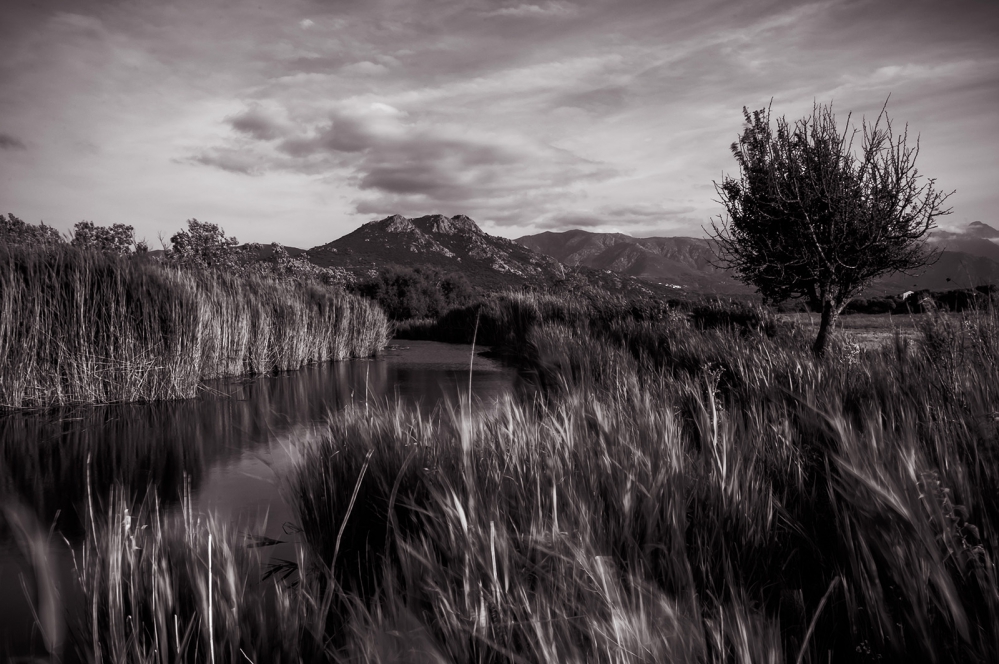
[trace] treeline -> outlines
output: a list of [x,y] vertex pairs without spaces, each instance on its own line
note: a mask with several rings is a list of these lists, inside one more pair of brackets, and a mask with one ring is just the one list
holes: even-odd
[[234,238],[226,238],[219,227],[191,220],[188,230],[175,235],[173,246],[164,257],[154,257],[133,241],[128,226],[103,229],[83,221],[69,243],[48,227],[25,224],[11,215],[3,221],[0,236],[0,406],[18,408],[83,403],[100,403],[194,397],[204,379],[295,369],[307,363],[372,355],[385,346],[389,331],[387,319],[377,305],[325,283],[314,274],[281,273],[281,263],[255,267],[240,263]]
[[[999,297],[999,285],[981,285],[975,288],[934,291],[926,289],[891,295],[864,297],[856,297],[849,302],[844,309],[843,314],[888,314],[899,315],[924,313],[932,311],[948,311],[953,313],[980,310],[991,306]],[[777,308],[782,312],[805,312],[810,311],[808,304],[803,300],[786,302]]]
[[795,329],[792,324],[784,320],[771,308],[740,300],[665,301],[650,297],[640,298],[625,298],[593,289],[582,296],[561,292],[504,292],[482,295],[463,305],[452,307],[435,319],[413,320],[396,323],[395,330],[398,338],[432,340],[467,344],[475,340],[478,344],[494,347],[495,351],[511,360],[523,360],[530,351],[530,331],[540,325],[557,324],[592,330],[608,331],[629,324],[653,325],[682,320],[699,330],[723,329],[751,330],[772,336]]

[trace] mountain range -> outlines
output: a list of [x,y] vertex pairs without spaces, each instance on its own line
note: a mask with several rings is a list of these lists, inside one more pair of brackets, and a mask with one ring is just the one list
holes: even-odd
[[[571,230],[563,232],[547,232],[518,238],[517,242],[569,265],[609,270],[651,282],[678,286],[687,291],[722,294],[750,294],[754,290],[736,280],[731,272],[717,266],[713,241],[705,238],[675,237],[659,237],[637,238],[618,233],[596,233],[580,230]],[[937,231],[929,237],[930,246],[941,251],[937,262],[914,275],[894,274],[875,281],[865,292],[869,295],[885,295],[898,294],[908,290],[945,290],[999,283],[999,231],[981,222],[973,222],[964,233]]]
[[[713,239],[685,237],[654,237],[638,238],[619,233],[597,233],[581,230],[539,233],[512,240],[484,233],[474,221],[465,215],[447,216],[438,214],[414,218],[394,215],[367,223],[347,235],[304,252],[304,257],[322,267],[340,268],[362,279],[375,275],[384,266],[428,267],[464,274],[471,284],[482,289],[564,286],[573,287],[594,286],[617,292],[678,297],[694,294],[746,295],[754,290],[736,279],[731,272],[717,266]],[[894,295],[910,290],[946,290],[999,282],[999,231],[987,224],[975,221],[963,232],[935,231],[929,239],[930,245],[941,250],[938,261],[915,276],[897,274],[879,279],[867,289],[866,295]],[[298,255],[302,251],[288,247],[289,254]]]
[[667,293],[665,287],[611,271],[593,269],[588,266],[567,266],[548,254],[536,251],[518,242],[483,232],[473,220],[463,214],[450,217],[438,214],[414,218],[395,215],[367,223],[341,238],[308,250],[307,259],[322,267],[342,268],[359,279],[374,276],[379,268],[389,265],[436,268],[446,272],[461,272],[473,286],[487,290],[528,286],[538,287],[588,285],[618,292],[648,295]]

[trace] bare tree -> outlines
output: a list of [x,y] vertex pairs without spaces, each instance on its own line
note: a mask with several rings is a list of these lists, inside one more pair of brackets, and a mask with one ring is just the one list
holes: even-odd
[[[818,357],[825,354],[831,329],[846,304],[878,276],[898,272],[909,272],[934,262],[938,254],[928,249],[924,241],[936,218],[951,212],[942,206],[951,193],[937,191],[934,179],[923,179],[915,167],[920,142],[909,143],[908,128],[896,135],[884,107],[873,125],[864,120],[860,129],[850,127],[850,117],[840,133],[831,106],[815,103],[812,114],[791,124],[782,116],[772,123],[769,108],[745,113],[746,127],[731,149],[741,170],[738,178],[727,177],[715,186],[727,213],[712,222],[710,234],[717,242],[720,262],[757,289],[767,302],[777,303],[794,298],[806,298],[822,317],[813,351]],[[854,148],[854,138],[863,137],[858,152]]]

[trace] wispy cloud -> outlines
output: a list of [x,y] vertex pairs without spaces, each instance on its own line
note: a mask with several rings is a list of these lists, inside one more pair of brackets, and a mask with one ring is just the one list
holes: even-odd
[[574,14],[578,8],[574,5],[564,2],[548,2],[543,4],[521,4],[502,8],[485,13],[486,16],[494,16],[520,18],[548,17],[567,16]]
[[592,211],[565,211],[548,216],[537,223],[538,228],[561,230],[567,230],[580,227],[597,228],[627,232],[640,232],[658,228],[661,232],[679,225],[684,221],[689,221],[690,214],[696,212],[695,206],[667,206],[659,204],[639,204],[620,206],[604,206]]

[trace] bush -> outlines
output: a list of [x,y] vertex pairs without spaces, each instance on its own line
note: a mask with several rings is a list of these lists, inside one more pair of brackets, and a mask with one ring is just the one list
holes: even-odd
[[462,273],[446,273],[433,268],[420,267],[415,269],[393,266],[381,270],[376,277],[352,286],[353,291],[378,303],[392,320],[400,321],[410,319],[436,318],[452,307],[462,306],[473,300],[477,293]]
[[234,237],[227,237],[222,229],[217,225],[190,219],[187,223],[189,229],[180,231],[171,237],[171,247],[166,253],[167,262],[190,268],[201,269],[235,270],[242,260],[238,247],[238,240]]
[[115,255],[128,255],[135,251],[144,254],[147,250],[145,243],[136,243],[134,237],[134,230],[131,225],[115,224],[110,227],[98,226],[89,221],[81,221],[75,225],[71,244],[75,247],[93,250]]

